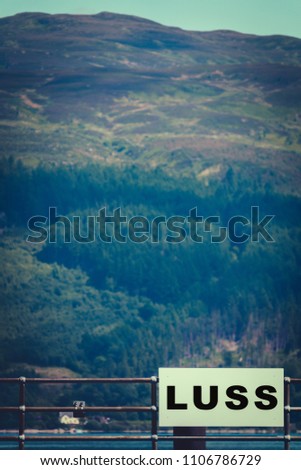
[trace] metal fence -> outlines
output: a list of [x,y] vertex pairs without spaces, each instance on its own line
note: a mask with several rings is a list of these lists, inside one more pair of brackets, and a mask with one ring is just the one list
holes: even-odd
[[[21,451],[25,448],[25,442],[44,441],[44,442],[57,441],[73,442],[80,441],[151,441],[152,450],[158,450],[158,441],[176,441],[180,440],[190,442],[192,439],[191,435],[171,435],[160,433],[158,429],[158,404],[157,385],[159,381],[158,377],[154,376],[149,378],[27,378],[23,377],[15,378],[0,378],[0,385],[12,383],[17,385],[19,389],[19,398],[17,406],[0,406],[0,413],[12,412],[18,414],[18,435],[0,435],[0,441],[15,441]],[[25,419],[27,413],[56,412],[84,412],[95,412],[103,413],[120,412],[145,412],[150,413],[151,421],[151,428],[149,433],[145,435],[105,435],[101,434],[91,435],[66,436],[58,435],[46,436],[25,434]],[[83,410],[80,405],[66,406],[26,406],[26,390],[27,384],[70,384],[74,383],[89,384],[150,384],[151,406],[116,406],[112,407],[102,406],[85,406]],[[193,437],[193,441],[198,440],[203,442],[214,441],[233,441],[237,442],[256,441],[283,442],[286,450],[290,449],[290,443],[294,441],[301,441],[301,436],[290,434],[292,412],[301,412],[301,407],[291,407],[291,384],[301,384],[301,378],[294,378],[284,377],[284,421],[283,434],[270,436],[264,435],[241,435],[237,436],[227,435],[202,435]]]

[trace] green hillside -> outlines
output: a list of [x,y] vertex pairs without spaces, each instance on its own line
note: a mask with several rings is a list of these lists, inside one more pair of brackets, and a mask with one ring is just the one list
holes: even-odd
[[[0,20],[1,57],[0,74],[0,137],[1,141],[0,184],[0,296],[0,363],[2,376],[34,375],[41,376],[148,376],[156,374],[159,366],[228,367],[284,367],[287,375],[301,376],[300,254],[301,40],[280,36],[260,37],[227,31],[203,33],[170,28],[139,18],[105,13],[91,16],[24,14]],[[93,240],[87,230],[92,216],[97,218],[104,207],[109,216],[117,209],[129,219],[137,215],[152,222],[156,217],[187,217],[194,208],[203,219],[218,216],[221,223],[200,223],[201,243],[188,237],[177,243],[189,225],[173,225],[172,230],[156,229],[158,239],[134,243],[123,226],[118,240],[106,244],[103,230]],[[61,222],[57,223],[57,238],[51,243],[50,235],[55,230],[47,225],[51,206],[61,216],[80,219],[81,244],[72,237],[67,244],[64,239],[68,234]],[[97,394],[87,386],[83,391],[89,403],[127,403],[147,396],[144,390],[124,396],[118,390],[113,394],[106,389]],[[34,216],[43,217],[48,236],[40,243],[28,243],[28,236],[36,236],[28,222]],[[267,228],[271,240],[265,240],[260,229],[240,222],[254,217],[254,207],[259,209],[259,220],[272,216]],[[57,404],[73,402],[70,389],[59,389],[55,395],[50,388],[43,391],[44,399]],[[232,236],[216,244],[220,227],[226,227],[234,216],[240,217]],[[14,404],[10,392],[0,390],[2,403]],[[58,426],[53,417],[43,424],[32,419],[33,426]],[[28,400],[41,400],[34,389]],[[8,417],[9,425],[14,426],[13,417]],[[112,228],[108,227],[106,236],[112,235]],[[242,243],[243,232],[248,238]]]

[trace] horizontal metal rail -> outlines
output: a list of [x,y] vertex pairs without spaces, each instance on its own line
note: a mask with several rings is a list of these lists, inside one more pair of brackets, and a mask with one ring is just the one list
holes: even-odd
[[[156,451],[159,441],[190,441],[194,440],[205,441],[266,442],[284,442],[284,448],[289,450],[291,442],[301,442],[301,436],[294,435],[290,435],[290,417],[292,412],[301,412],[301,406],[290,406],[290,390],[291,384],[301,384],[301,378],[293,378],[285,377],[284,384],[285,398],[283,435],[275,435],[271,436],[261,435],[216,435],[212,434],[193,436],[189,435],[167,435],[163,433],[158,434],[158,406],[157,391],[158,377],[155,376],[147,378],[33,378],[27,378],[23,377],[15,378],[0,378],[0,383],[16,383],[19,387],[19,406],[0,406],[0,413],[5,412],[19,413],[19,426],[18,435],[0,435],[0,441],[9,442],[18,442],[20,450],[24,449],[25,442],[33,442],[42,441],[49,442],[53,441],[72,442],[81,441],[85,442],[92,441],[148,441],[152,443],[152,448]],[[111,413],[118,412],[144,412],[151,413],[151,430],[150,434],[144,435],[104,435],[100,434],[87,436],[83,435],[70,436],[54,435],[49,436],[25,434],[25,413],[53,412],[76,412],[74,411]],[[43,384],[144,384],[150,384],[151,388],[151,406],[86,406],[82,409],[74,406],[26,406],[25,399],[25,393],[26,385],[30,383]]]
[[[71,436],[36,436],[28,435],[23,440],[30,441],[116,441],[131,441],[140,440],[149,441],[155,438],[159,441],[189,440],[191,440],[193,436],[177,436],[169,435],[167,436],[160,434],[155,436],[149,435],[117,435],[111,436],[107,435]],[[265,442],[269,441],[280,442],[286,438],[282,435],[272,436],[255,436],[247,435],[243,436],[225,435],[207,435],[205,436],[194,436],[194,439],[205,441],[230,441],[241,442],[250,441]],[[7,441],[19,441],[19,436],[3,436],[0,440]],[[301,436],[289,436],[289,440],[294,441],[301,441]]]
[[[196,439],[206,441],[242,441],[240,442],[247,441],[283,441],[286,437],[282,435],[280,436],[246,436],[248,435],[243,436],[223,435],[224,436],[219,435],[215,436],[205,435],[207,436],[199,436],[193,437]],[[163,436],[158,436],[159,440],[190,440],[193,438],[190,436]],[[291,441],[301,441],[301,436],[289,436]]]
[[115,384],[132,383],[150,383],[154,381],[158,377],[142,378],[30,378],[21,377],[17,378],[0,378],[0,382],[13,383],[17,383],[23,380],[27,383],[54,383],[52,384],[59,383],[61,384],[66,383],[68,384],[73,383],[111,383]]
[[[140,435],[122,436],[124,435],[106,436],[97,435],[93,436],[38,436],[26,435],[26,439],[24,436],[24,440],[29,441],[134,441],[138,440],[145,441],[149,441],[153,440],[153,436],[149,435],[142,436]],[[16,436],[4,440],[18,441],[20,439]]]
[[[96,406],[92,407],[85,407],[84,410],[86,412],[127,412],[149,412],[156,411],[153,406],[121,406],[109,407]],[[23,406],[21,411],[28,412],[74,412],[75,410],[74,406],[64,407],[51,407],[43,406],[39,407],[29,406]],[[11,407],[0,407],[0,412],[19,412],[21,407],[13,406]]]

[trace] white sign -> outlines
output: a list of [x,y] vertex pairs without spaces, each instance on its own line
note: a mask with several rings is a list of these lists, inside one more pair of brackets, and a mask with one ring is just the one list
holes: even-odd
[[284,423],[284,374],[283,369],[221,368],[216,369],[210,368],[189,368],[185,369],[177,368],[160,368],[159,373],[159,425],[168,427],[181,426],[205,426],[230,427],[234,426],[245,427],[282,427]]

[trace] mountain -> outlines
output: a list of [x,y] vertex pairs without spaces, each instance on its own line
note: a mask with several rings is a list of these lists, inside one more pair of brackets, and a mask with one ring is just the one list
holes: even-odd
[[[286,375],[301,376],[300,251],[301,40],[291,37],[246,35],[230,31],[196,32],[167,27],[141,18],[105,13],[90,16],[54,15],[27,13],[0,19],[0,260],[0,367],[2,376],[152,376],[160,366],[203,367],[284,367]],[[86,402],[110,406],[146,400],[145,391],[99,391],[83,388]],[[28,396],[28,403],[70,405],[74,397],[70,388],[57,388],[58,394],[45,387],[43,400],[35,388]],[[121,218],[115,227],[99,227],[104,208],[110,218],[114,211],[129,222],[125,227]],[[30,426],[58,426],[55,416],[41,424],[38,416],[30,418]],[[0,388],[1,403],[11,405],[11,393]],[[7,415],[0,427],[15,426],[13,416]],[[301,400],[300,392],[292,392],[292,404]],[[197,216],[199,233],[193,232]]]
[[260,176],[264,182],[278,186],[283,192],[297,192],[299,187],[300,167],[298,155],[301,149],[300,135],[301,75],[300,70],[301,40],[290,37],[245,35],[231,31],[193,32],[164,26],[141,18],[107,13],[90,16],[54,15],[25,13],[0,20],[1,58],[1,130],[2,154],[22,159],[26,164],[33,165],[46,160],[56,164],[66,162],[101,161],[110,164],[138,164],[146,168],[163,167],[169,173],[193,176],[202,179],[211,177],[220,179],[232,164],[249,177]]

